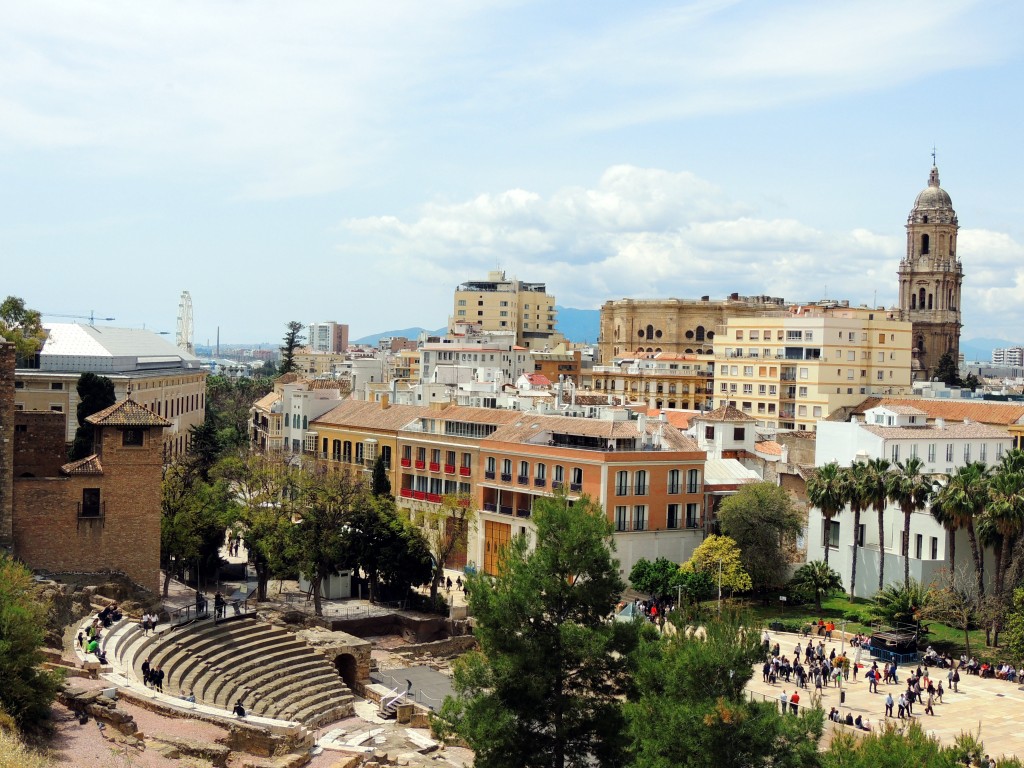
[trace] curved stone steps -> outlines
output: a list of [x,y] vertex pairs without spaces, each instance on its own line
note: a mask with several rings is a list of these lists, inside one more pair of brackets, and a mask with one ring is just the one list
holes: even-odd
[[[275,665],[259,670],[256,675],[244,676],[236,676],[229,685],[225,685],[218,693],[218,698],[234,702],[239,696],[251,691],[275,691],[277,686],[285,677],[280,667]],[[296,675],[300,677],[317,672],[320,667],[320,660],[306,658],[287,665],[287,675]]]
[[282,689],[275,689],[271,700],[268,706],[268,711],[283,713],[291,710],[301,703],[310,704],[312,699],[322,693],[329,693],[333,695],[341,695],[339,683],[340,679],[333,680],[325,677],[316,678],[298,682],[298,686],[294,683],[289,684],[286,692]]
[[328,708],[334,706],[347,696],[351,699],[351,694],[347,694],[347,689],[343,690],[340,682],[331,681],[314,686],[305,695],[291,696],[279,705],[275,700],[275,710],[286,719],[294,719],[298,712],[310,709],[320,710],[324,704]]
[[194,691],[199,699],[200,693],[197,687],[197,678],[209,672],[234,672],[242,668],[252,659],[258,657],[261,649],[276,648],[286,642],[291,650],[301,649],[305,647],[296,641],[281,640],[275,635],[257,631],[239,635],[227,636],[223,644],[210,646],[211,652],[205,654],[192,651],[190,646],[183,646],[191,654],[182,664],[175,678],[175,685],[181,688],[187,687]]
[[[248,638],[259,634],[261,627],[255,623],[246,623],[245,625],[230,628],[226,626],[215,627],[211,625],[198,634],[199,642],[194,644],[189,634],[180,634],[175,637],[172,644],[165,647],[162,657],[164,665],[174,667],[168,669],[168,684],[172,681],[179,688],[190,672],[198,665],[202,665],[209,657],[208,652],[218,653],[225,649],[229,650],[238,642],[246,642]],[[176,659],[177,663],[171,664],[171,659],[178,656],[183,656]]]
[[213,702],[216,698],[216,692],[225,682],[250,678],[252,672],[261,670],[272,660],[279,660],[283,662],[302,657],[309,648],[297,640],[270,635],[269,637],[262,637],[245,650],[245,658],[236,658],[231,654],[218,654],[216,663],[211,659],[206,668],[208,673],[206,681],[197,684],[196,695],[206,701]]

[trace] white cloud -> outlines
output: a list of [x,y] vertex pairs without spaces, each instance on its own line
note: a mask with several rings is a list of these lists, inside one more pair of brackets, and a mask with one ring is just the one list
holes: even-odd
[[[906,239],[902,232],[874,233],[860,228],[847,232],[826,232],[796,220],[761,217],[753,207],[689,173],[621,166],[609,168],[592,188],[570,187],[545,196],[520,189],[483,194],[465,202],[424,204],[416,217],[377,216],[344,221],[342,253],[362,256],[368,271],[387,263],[397,295],[416,285],[423,296],[438,297],[430,308],[440,316],[447,316],[452,286],[498,266],[524,280],[545,281],[563,306],[596,307],[606,300],[623,297],[723,297],[731,292],[783,296],[791,301],[846,297],[853,303],[893,304],[896,300],[897,270]],[[1024,247],[1003,233],[964,229],[960,235],[960,254],[966,273],[964,295],[966,335],[1012,335],[1024,319],[1018,296],[1024,295]],[[894,212],[893,221],[901,221],[904,211]]]

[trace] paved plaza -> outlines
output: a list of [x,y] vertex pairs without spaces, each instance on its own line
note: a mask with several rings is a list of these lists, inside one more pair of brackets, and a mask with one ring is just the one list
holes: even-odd
[[[1011,755],[1024,754],[1024,692],[1019,684],[996,679],[986,679],[962,673],[958,692],[946,691],[942,704],[935,703],[935,716],[924,715],[924,703],[914,704],[914,716],[926,731],[948,745],[963,731],[979,732],[988,753],[996,755]],[[906,689],[906,679],[914,664],[900,666],[898,685],[879,683],[877,693],[870,693],[864,673],[871,665],[871,659],[865,649],[860,662],[865,665],[855,681],[851,679],[840,688],[830,686],[824,690],[821,703],[826,715],[832,706],[839,708],[843,718],[847,712],[869,719],[873,727],[884,721],[885,697],[890,691],[895,699]],[[754,667],[754,675],[747,687],[750,692],[763,695],[776,703],[782,691],[792,692],[796,686],[794,677],[790,683],[781,680],[773,685],[762,681],[762,663]],[[797,634],[769,631],[772,644],[779,642],[782,654],[791,659],[793,650],[798,642],[806,647],[807,639]],[[946,670],[932,667],[933,680],[947,688]],[[801,704],[810,703],[814,689],[811,682],[807,689],[800,689]],[[825,641],[826,657],[833,646],[840,653],[843,644],[838,638],[834,641]],[[846,653],[852,660],[856,651],[846,642]],[[840,704],[840,691],[846,691],[845,704]],[[814,638],[815,647],[819,638]]]

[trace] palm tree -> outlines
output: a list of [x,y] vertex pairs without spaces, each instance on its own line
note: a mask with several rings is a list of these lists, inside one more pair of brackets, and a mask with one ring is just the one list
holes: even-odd
[[[984,512],[988,499],[988,485],[991,473],[988,467],[982,462],[972,462],[955,470],[938,492],[937,501],[943,517],[947,522],[943,524],[951,531],[951,542],[956,530],[963,529],[967,531],[975,572],[979,597],[984,597],[984,568],[983,553],[979,547],[974,520]],[[951,547],[951,569],[953,565],[952,558],[954,552]]]
[[889,498],[898,505],[903,513],[903,532],[901,552],[904,562],[904,584],[910,584],[909,565],[910,528],[912,512],[925,509],[932,492],[932,483],[922,472],[925,463],[915,455],[903,462],[897,462],[895,471],[889,474],[887,491]]
[[861,512],[865,505],[865,489],[868,466],[864,461],[856,461],[850,467],[843,470],[844,478],[845,500],[849,505],[854,517],[853,526],[853,544],[850,589],[850,598],[854,598],[856,586],[857,555],[859,544],[859,533]]
[[791,583],[797,589],[803,592],[814,595],[816,609],[819,614],[822,608],[821,604],[822,598],[830,595],[834,592],[842,590],[842,580],[840,574],[829,567],[825,561],[812,561],[800,567],[795,573]]
[[833,461],[819,468],[810,479],[807,484],[808,499],[813,506],[819,509],[822,515],[825,527],[824,538],[824,564],[828,566],[831,541],[831,520],[844,510],[846,502],[845,473],[838,463]]
[[1002,465],[989,480],[989,499],[984,517],[994,528],[999,540],[999,551],[997,556],[994,589],[996,597],[1002,595],[1004,580],[1010,565],[1014,542],[1024,527],[1024,472],[1014,471],[1003,471]]
[[879,538],[879,590],[883,589],[884,579],[885,548],[884,543],[884,514],[886,505],[888,501],[888,480],[891,463],[883,458],[876,458],[868,461],[863,491],[865,506],[873,507],[877,515]]

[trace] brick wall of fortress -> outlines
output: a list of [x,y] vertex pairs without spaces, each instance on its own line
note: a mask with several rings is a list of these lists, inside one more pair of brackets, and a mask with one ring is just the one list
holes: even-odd
[[[781,314],[787,309],[783,299],[767,296],[735,297],[723,300],[689,300],[675,299],[653,300],[624,299],[605,302],[601,307],[599,349],[602,363],[608,364],[613,358],[633,355],[641,348],[678,354],[695,353],[699,350],[711,351],[715,334],[729,317],[744,317],[765,314]],[[648,338],[648,325],[653,332],[653,338]]]
[[[144,447],[121,447],[121,429],[102,429],[102,452],[103,474],[26,478],[14,478],[15,554],[33,569],[56,572],[97,571],[122,572],[137,583],[155,592],[159,589],[161,456],[162,444],[159,429],[147,430]],[[84,488],[100,488],[105,513],[99,518],[78,519],[78,507]]]
[[14,439],[15,460],[14,465],[14,476],[19,477],[27,474],[36,477],[55,477],[59,475],[61,466],[67,462],[66,454],[67,446],[66,442],[65,413],[18,411],[14,413],[14,421],[16,428]]
[[14,394],[15,349],[13,344],[0,341],[0,550],[9,550],[13,543],[13,468],[14,446]]

